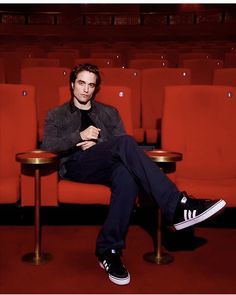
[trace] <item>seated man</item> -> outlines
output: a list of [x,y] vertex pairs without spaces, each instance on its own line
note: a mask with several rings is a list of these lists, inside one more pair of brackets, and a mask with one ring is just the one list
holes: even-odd
[[108,274],[110,280],[119,285],[124,285],[130,283],[130,274],[121,261],[122,250],[125,246],[125,237],[136,197],[140,188],[144,189],[149,196],[155,201],[162,211],[166,219],[178,230],[194,225],[210,217],[222,209],[227,204],[221,199],[217,200],[193,199],[183,192],[179,191],[176,187],[149,157],[145,154],[132,137],[126,134],[120,116],[114,107],[102,104],[94,100],[101,82],[99,70],[95,65],[83,64],[74,68],[70,74],[71,100],[49,112],[46,119],[44,137],[42,145],[42,149],[61,154],[59,174],[62,178],[80,182],[103,184],[108,185],[111,189],[111,199],[108,216],[97,238],[96,245],[96,254],[100,265]]

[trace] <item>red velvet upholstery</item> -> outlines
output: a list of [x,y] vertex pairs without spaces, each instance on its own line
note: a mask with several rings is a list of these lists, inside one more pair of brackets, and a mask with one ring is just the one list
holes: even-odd
[[208,58],[210,59],[187,59],[183,60],[183,67],[191,70],[191,84],[212,84],[213,80],[213,74],[214,70],[223,67],[223,61],[218,59],[214,59]]
[[106,67],[111,68],[109,67],[114,67],[114,62],[112,58],[91,57],[89,58],[78,58],[74,60],[74,66],[81,64],[87,63],[92,64],[94,64],[98,66],[99,67]]
[[[100,89],[96,96],[96,101],[111,105],[117,108],[120,113],[120,115],[125,125],[126,131],[128,134],[133,135],[133,129],[131,106],[131,91],[129,87],[123,86],[113,86],[103,85]],[[70,90],[69,86],[63,86],[59,87],[59,104],[62,104],[66,102],[70,99]]]
[[45,67],[49,66],[50,67],[58,67],[60,66],[60,62],[59,59],[47,58],[25,58],[21,60],[21,68],[30,67],[38,67],[40,66]]
[[179,85],[190,84],[190,70],[182,68],[163,68],[161,69],[148,69],[142,70],[141,90],[142,108],[142,127],[144,128],[146,135],[146,140],[148,144],[156,144],[158,135],[160,131],[163,106],[164,96],[165,87],[169,85]]
[[6,79],[5,74],[4,59],[2,58],[0,58],[0,83],[5,83]]
[[36,107],[34,93],[35,95],[34,87],[26,85],[0,84],[0,143],[0,190],[0,203],[14,203],[18,201],[20,197],[19,191],[20,177],[20,166],[15,159],[16,153],[22,152],[35,149],[36,145]]
[[183,65],[183,61],[187,59],[205,59],[212,58],[212,55],[207,52],[181,52],[183,53],[179,53],[179,57],[178,66],[180,67],[184,67]]
[[0,51],[0,57],[2,57],[4,61],[5,75],[5,82],[7,83],[11,83],[15,84],[16,83],[20,83],[20,78],[21,60],[24,58],[33,57],[32,53],[30,53],[22,51],[16,52],[12,51]]
[[113,66],[116,67],[121,67],[125,65],[125,61],[121,53],[119,52],[115,52],[114,50],[110,52],[104,51],[92,51],[90,54],[90,58],[101,58],[112,59],[113,61]]
[[192,85],[190,86],[172,86],[166,88],[166,94],[164,108],[162,130],[162,148],[177,151],[183,153],[183,160],[178,163],[178,168],[175,175],[175,181],[180,190],[185,190],[197,197],[206,197],[215,198],[220,196],[226,200],[228,206],[236,206],[236,158],[234,155],[236,148],[236,139],[235,135],[236,121],[235,111],[236,107],[236,88],[228,86],[216,86],[212,85],[198,86]]
[[141,51],[141,52],[139,51],[133,54],[132,58],[135,59],[159,59],[157,60],[162,59],[167,59],[167,55],[163,53],[164,51],[164,49],[162,53],[158,52],[151,52],[151,50],[150,49],[145,52]]
[[102,85],[118,86],[121,85],[129,87],[131,90],[131,101],[132,115],[134,131],[134,136],[137,142],[143,142],[144,138],[144,131],[141,127],[141,72],[140,70],[124,68],[101,68],[102,81]]
[[65,67],[72,68],[74,65],[74,60],[79,57],[77,53],[72,52],[58,51],[52,51],[47,53],[48,58],[60,59],[60,65],[61,67]]
[[225,85],[236,86],[236,68],[223,68],[219,69],[216,69],[213,74],[213,84],[216,85]]
[[226,52],[224,56],[224,67],[229,68],[235,68],[236,66],[236,52]]
[[128,66],[129,68],[140,69],[155,68],[159,68],[168,67],[168,60],[164,59],[158,59],[145,58],[141,59],[132,59],[128,60]]
[[96,100],[105,104],[111,105],[117,108],[124,123],[126,131],[128,134],[133,135],[132,110],[131,112],[131,91],[129,87],[123,86],[107,86],[103,85],[98,93],[97,92]]
[[36,90],[37,115],[38,121],[38,134],[39,140],[42,140],[43,134],[44,125],[45,117],[49,109],[53,108],[59,104],[58,96],[58,87],[63,85],[67,85],[69,81],[70,68],[54,67],[33,67],[31,68],[25,68],[21,69],[21,82],[29,84],[34,85]]
[[30,44],[27,45],[23,43],[21,45],[14,48],[15,51],[20,52],[26,54],[27,54],[28,57],[43,58],[46,56],[45,52],[45,48],[42,48],[46,45],[44,44]]
[[94,184],[87,184],[69,181],[65,180],[61,180],[58,184],[58,201],[62,203],[75,204],[109,204],[110,200],[110,189],[104,185]]

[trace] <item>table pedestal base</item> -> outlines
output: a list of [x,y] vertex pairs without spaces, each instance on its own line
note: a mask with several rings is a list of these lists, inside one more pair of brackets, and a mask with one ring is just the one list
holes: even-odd
[[23,256],[22,259],[23,262],[32,263],[30,264],[39,265],[45,263],[52,260],[52,255],[49,253],[42,253],[40,256],[33,252],[32,253],[28,253]]
[[149,253],[144,254],[143,258],[148,262],[154,263],[157,264],[168,264],[173,262],[174,260],[174,258],[172,256],[167,253],[162,253],[162,254],[158,256],[159,255],[155,255],[157,254],[153,252],[147,252]]

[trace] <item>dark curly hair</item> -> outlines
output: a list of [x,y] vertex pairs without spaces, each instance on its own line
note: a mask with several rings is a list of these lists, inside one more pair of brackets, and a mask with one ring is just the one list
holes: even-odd
[[70,87],[72,98],[73,96],[73,89],[71,84],[74,83],[77,77],[80,72],[87,71],[92,73],[96,75],[97,79],[96,80],[96,88],[94,92],[93,99],[94,97],[98,91],[99,91],[101,82],[101,78],[100,74],[99,69],[96,65],[90,64],[79,64],[79,65],[73,68],[70,74]]

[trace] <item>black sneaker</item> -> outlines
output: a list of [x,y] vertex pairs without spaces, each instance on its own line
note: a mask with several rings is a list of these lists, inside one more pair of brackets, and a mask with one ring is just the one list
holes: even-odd
[[196,199],[189,197],[184,191],[177,207],[174,219],[174,229],[179,230],[192,226],[205,220],[217,213],[225,207],[226,203],[223,199],[216,200],[200,199]]
[[99,264],[108,274],[110,280],[114,283],[120,285],[124,285],[129,284],[130,280],[130,275],[129,273],[122,263],[121,258],[121,252],[118,250],[114,249],[110,249],[101,254],[96,254],[99,260]]

